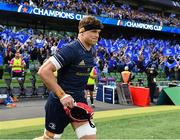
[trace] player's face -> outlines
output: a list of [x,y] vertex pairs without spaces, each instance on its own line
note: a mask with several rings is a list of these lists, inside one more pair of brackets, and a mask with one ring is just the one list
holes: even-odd
[[98,41],[99,35],[101,31],[102,30],[98,30],[96,29],[94,30],[90,30],[83,33],[84,39],[85,37],[85,42],[90,45],[95,45]]

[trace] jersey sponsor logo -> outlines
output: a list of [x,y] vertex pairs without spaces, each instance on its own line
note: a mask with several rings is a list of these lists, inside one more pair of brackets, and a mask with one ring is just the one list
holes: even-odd
[[85,69],[83,71],[85,72],[76,72],[76,75],[81,76],[89,76],[92,68],[88,67],[84,66],[86,67],[82,67]]
[[83,73],[77,72],[76,75],[79,76],[89,76],[89,73]]

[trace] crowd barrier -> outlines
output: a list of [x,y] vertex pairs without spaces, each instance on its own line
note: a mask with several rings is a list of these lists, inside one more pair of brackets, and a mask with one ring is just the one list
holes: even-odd
[[[149,106],[150,104],[150,97],[149,88],[142,87],[130,86],[126,88],[126,85],[122,84],[117,84],[117,86],[107,85],[103,83],[99,83],[101,84],[98,84],[98,88],[96,96],[96,100],[113,104],[117,103],[117,101],[116,97],[118,97],[118,103],[126,105],[131,104],[139,106]],[[117,94],[119,96],[116,96],[116,92]]]

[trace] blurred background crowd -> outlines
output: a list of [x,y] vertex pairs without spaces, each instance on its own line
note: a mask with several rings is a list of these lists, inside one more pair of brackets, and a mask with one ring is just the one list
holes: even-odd
[[[122,36],[114,39],[109,39],[101,38],[94,48],[97,50],[96,63],[100,70],[100,71],[110,73],[115,71],[119,72],[123,71],[125,66],[128,66],[130,71],[137,73],[142,72],[137,66],[141,59],[144,67],[149,67],[153,65],[158,69],[165,73],[167,80],[180,80],[179,78],[180,50],[180,45],[178,41],[174,40],[166,40],[151,38],[145,38],[138,36],[139,37],[134,36],[130,38],[126,38]],[[12,58],[14,57],[17,50],[20,50],[21,55],[26,64],[26,69],[30,68],[29,67],[29,62],[37,60],[41,66],[44,60],[48,58],[55,53],[57,49],[61,48],[64,44],[68,43],[76,39],[76,34],[70,34],[62,33],[63,35],[58,37],[58,36],[51,35],[39,33],[35,34],[32,29],[22,29],[16,32],[8,28],[4,27],[1,35],[0,44],[0,51],[1,65],[9,65]],[[19,34],[28,36],[24,40],[18,39]],[[10,73],[10,68],[8,70]]]
[[119,3],[114,4],[114,2],[110,2],[105,0],[100,1],[98,0],[88,0],[90,1],[84,0],[0,0],[0,1],[20,5],[22,4],[34,7],[39,7],[47,9],[55,9],[55,10],[71,12],[85,14],[89,14],[104,17],[108,17],[118,19],[128,20],[133,21],[145,23],[158,25],[163,26],[169,26],[180,27],[180,20],[179,16],[174,13],[170,13],[166,14],[161,12],[157,12],[153,10],[147,10],[142,7],[134,7],[127,4],[117,4]]

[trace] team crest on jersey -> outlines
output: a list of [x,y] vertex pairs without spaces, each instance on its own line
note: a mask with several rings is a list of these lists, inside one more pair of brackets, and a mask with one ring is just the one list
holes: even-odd
[[50,128],[55,130],[56,126],[54,123],[49,123],[49,126]]

